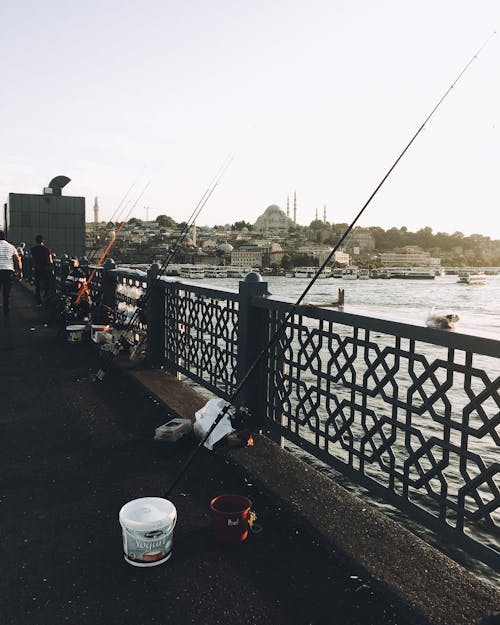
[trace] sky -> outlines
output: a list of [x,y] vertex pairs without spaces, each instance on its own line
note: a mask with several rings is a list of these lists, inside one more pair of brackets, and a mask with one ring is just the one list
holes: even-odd
[[[233,160],[197,221],[202,226],[255,220],[272,203],[286,209],[287,196],[297,195],[297,223],[307,226],[326,205],[327,221],[350,223],[437,102],[487,39],[500,27],[499,0],[343,0],[149,0],[23,1],[5,0],[0,5],[0,68],[3,89],[0,104],[0,198],[5,202],[9,192],[38,193],[58,174],[71,178],[62,194],[86,197],[88,221],[92,221],[94,197],[99,197],[100,220],[109,220],[128,191],[130,216],[146,220],[165,213],[178,221],[186,220],[224,162],[232,154]],[[360,219],[358,225],[417,229],[429,226],[436,232],[480,233],[500,240],[500,33],[491,38],[404,156]]]

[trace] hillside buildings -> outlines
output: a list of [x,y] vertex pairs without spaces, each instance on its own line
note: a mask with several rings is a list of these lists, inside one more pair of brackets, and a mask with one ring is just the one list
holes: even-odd
[[406,246],[403,248],[397,248],[396,250],[389,252],[383,252],[379,255],[381,267],[428,267],[440,265],[442,259],[438,258],[433,258],[430,253],[413,246]]

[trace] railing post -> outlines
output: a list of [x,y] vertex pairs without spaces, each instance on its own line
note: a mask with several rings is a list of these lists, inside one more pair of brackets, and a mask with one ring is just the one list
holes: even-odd
[[110,272],[116,268],[116,265],[114,261],[108,258],[103,265],[102,276],[102,305],[108,307],[114,311],[116,306],[116,281],[114,275]]
[[[252,307],[251,301],[253,297],[267,295],[268,282],[263,282],[259,274],[251,271],[239,285],[238,347],[237,382],[239,384],[255,361],[258,356],[267,343],[269,335],[269,318],[267,310]],[[260,423],[264,423],[266,417],[267,381],[265,359],[263,358],[249,377],[235,402],[239,405],[247,407],[255,419]]]
[[158,279],[160,268],[159,263],[153,263],[149,268],[147,274],[148,287],[147,308],[147,330],[146,353],[146,361],[149,366],[158,366],[162,364],[164,359],[165,343],[165,298],[163,285]]

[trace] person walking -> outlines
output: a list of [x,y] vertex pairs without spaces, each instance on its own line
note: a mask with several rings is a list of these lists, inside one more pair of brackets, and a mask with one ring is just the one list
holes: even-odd
[[31,248],[31,255],[35,279],[35,295],[37,307],[42,305],[41,291],[43,287],[44,297],[48,296],[52,290],[54,273],[53,268],[53,264],[52,251],[45,245],[42,234],[35,237],[36,245]]
[[11,288],[15,271],[17,270],[18,277],[22,280],[22,265],[16,248],[6,240],[5,234],[4,230],[0,230],[0,289],[3,293],[3,310],[5,315],[9,315],[9,300]]

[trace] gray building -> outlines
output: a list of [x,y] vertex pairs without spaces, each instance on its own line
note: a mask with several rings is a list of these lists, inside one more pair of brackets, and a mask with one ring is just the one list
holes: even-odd
[[29,248],[35,244],[35,236],[41,233],[47,245],[53,252],[59,256],[65,253],[70,255],[83,256],[85,248],[85,197],[63,196],[61,189],[71,180],[64,176],[58,176],[50,182],[48,187],[44,188],[42,194],[9,193],[8,201],[4,206],[4,223],[9,241],[17,246],[23,240]]

